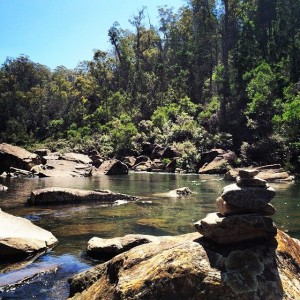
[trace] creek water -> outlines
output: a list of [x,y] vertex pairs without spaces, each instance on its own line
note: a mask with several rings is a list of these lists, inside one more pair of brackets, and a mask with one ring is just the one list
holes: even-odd
[[[216,211],[215,200],[221,193],[223,187],[230,183],[223,181],[221,176],[147,173],[129,173],[129,176],[101,176],[85,178],[4,179],[0,178],[0,183],[9,187],[8,191],[0,193],[0,208],[6,212],[29,219],[35,224],[52,232],[60,242],[54,249],[39,257],[34,263],[24,267],[29,270],[33,268],[48,268],[50,271],[29,280],[24,284],[5,291],[0,289],[0,299],[67,299],[69,290],[67,279],[73,275],[90,267],[96,263],[88,259],[84,254],[84,250],[89,239],[95,236],[105,238],[111,238],[133,233],[157,235],[174,235],[194,232],[193,223],[204,217],[207,213]],[[96,189],[107,189],[140,197],[140,201],[117,206],[104,206],[98,203],[74,205],[28,206],[26,204],[32,190],[52,186],[75,188],[91,190]],[[293,237],[300,239],[300,182],[288,183],[269,184],[276,190],[276,195],[271,203],[276,207],[277,213],[272,217],[278,228],[286,232]],[[189,187],[193,191],[192,195],[180,198],[167,198],[166,193],[171,190],[185,186]],[[19,271],[4,271],[5,266],[0,266],[0,284],[4,279],[17,277]]]

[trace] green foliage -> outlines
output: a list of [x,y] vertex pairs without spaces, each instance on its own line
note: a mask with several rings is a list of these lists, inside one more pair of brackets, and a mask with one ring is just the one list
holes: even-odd
[[177,159],[177,165],[179,169],[185,170],[190,173],[194,173],[198,171],[197,169],[197,165],[200,159],[200,154],[195,144],[190,141],[186,141],[184,142],[174,143],[173,145],[181,154],[180,158]]
[[108,133],[108,134],[111,138],[112,144],[114,148],[117,153],[125,153],[130,150],[134,148],[133,140],[134,136],[138,133],[137,129],[132,120],[130,116],[126,114],[122,114],[119,119],[115,118],[110,122],[108,123],[107,127],[109,128]]
[[268,153],[270,158],[292,165],[297,165],[300,130],[299,110],[300,104],[299,92],[300,64],[300,0],[256,1],[216,1],[190,0],[178,11],[165,7],[159,7],[159,27],[149,26],[143,9],[130,19],[131,30],[123,29],[116,21],[108,32],[112,48],[107,52],[95,50],[93,60],[82,62],[74,71],[61,66],[52,71],[48,68],[32,61],[25,55],[5,60],[0,69],[0,141],[23,145],[48,142],[53,149],[76,149],[84,151],[94,148],[109,156],[140,150],[140,145],[146,141],[165,145],[175,143],[181,148],[188,147],[180,166],[195,171],[193,157],[198,157],[198,153],[213,147],[240,150],[243,141],[248,154],[259,158],[263,152]]
[[244,79],[250,79],[246,89],[250,101],[246,110],[246,115],[253,115],[251,114],[260,115],[257,117],[263,117],[266,113],[265,109],[270,109],[270,106],[272,106],[272,99],[273,101],[275,86],[276,88],[275,76],[271,69],[270,65],[264,62],[259,65],[252,71],[244,75]]

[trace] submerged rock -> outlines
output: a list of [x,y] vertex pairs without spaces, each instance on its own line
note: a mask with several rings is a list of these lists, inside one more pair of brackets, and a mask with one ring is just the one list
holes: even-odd
[[192,191],[187,187],[181,187],[183,188],[179,188],[171,191],[167,194],[167,196],[172,197],[179,197],[186,196],[192,194]]
[[134,201],[138,199],[133,196],[128,195],[119,193],[115,193],[108,190],[97,190],[95,191],[85,190],[66,188],[54,187],[49,188],[33,190],[27,202],[32,205],[62,204],[73,203],[93,202],[98,201],[105,203],[112,203],[118,200]]
[[99,265],[70,279],[70,295],[72,300],[97,299],[158,299],[162,300],[175,299],[195,300],[200,299],[239,299],[243,300],[262,299],[280,300],[285,299],[300,299],[300,276],[299,272],[300,264],[300,243],[279,230],[276,238],[266,243],[252,242],[247,244],[243,243],[232,245],[224,245],[220,246],[212,245],[195,233],[171,237],[159,237],[156,241],[136,247],[120,255],[105,263]]
[[9,260],[20,260],[32,255],[34,255],[39,252],[45,251],[50,248],[54,247],[58,241],[50,232],[39,227],[33,224],[33,223],[26,219],[8,214],[0,210],[0,260],[7,262]]
[[42,274],[56,272],[59,266],[57,264],[53,264],[41,263],[31,267],[19,270],[6,274],[0,274],[0,292],[3,291],[17,287],[19,285],[23,284],[37,276],[44,275]]

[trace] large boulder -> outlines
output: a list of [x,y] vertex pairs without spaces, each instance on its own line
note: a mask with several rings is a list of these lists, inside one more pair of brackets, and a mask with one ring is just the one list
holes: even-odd
[[112,159],[110,160],[104,161],[97,170],[97,174],[114,175],[124,175],[128,174],[128,166],[120,161],[116,159]]
[[20,217],[16,217],[0,210],[0,261],[16,260],[20,260],[46,250],[55,246],[57,242],[57,239],[50,232],[39,227],[35,225],[28,220]]
[[129,299],[133,300],[152,299],[166,300],[171,299],[183,299],[187,300],[202,299],[239,299],[243,300],[262,299],[270,299],[275,300],[300,298],[300,243],[279,230],[276,238],[266,243],[257,242],[253,243],[217,246],[212,245],[195,233],[171,237],[160,237],[156,241],[136,247],[115,257],[111,260],[95,267],[70,279],[70,295],[72,300],[97,299]]
[[162,159],[166,158],[171,159],[178,157],[182,156],[181,155],[181,154],[176,148],[171,146],[168,146],[164,148],[162,155]]
[[134,201],[138,199],[136,197],[124,194],[112,192],[108,190],[98,190],[96,191],[84,190],[67,188],[53,187],[49,187],[51,188],[40,189],[32,191],[29,200],[28,198],[28,203],[32,205],[62,204],[71,203],[80,203],[95,202],[112,203],[119,200]]
[[42,163],[42,159],[36,154],[28,151],[20,147],[11,145],[9,144],[2,143],[1,145],[0,143],[0,173],[4,172],[4,171],[8,172],[10,169],[12,167],[29,171],[33,166],[38,165]]
[[210,151],[202,154],[202,157],[200,163],[200,168],[198,172],[200,174],[225,174],[228,170],[232,168],[231,165],[233,164],[237,157],[235,153],[231,151],[225,151],[221,149],[213,149]]

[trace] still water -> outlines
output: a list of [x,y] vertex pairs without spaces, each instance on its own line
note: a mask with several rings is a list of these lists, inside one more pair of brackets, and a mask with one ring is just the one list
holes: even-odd
[[[102,176],[87,178],[0,179],[1,184],[8,186],[9,190],[4,193],[0,193],[0,208],[4,211],[17,216],[25,217],[37,225],[52,232],[59,241],[58,245],[51,251],[40,258],[26,268],[50,266],[57,266],[57,270],[34,278],[25,284],[10,291],[0,291],[0,299],[66,299],[68,295],[68,286],[67,279],[74,274],[86,269],[95,264],[84,256],[84,250],[89,239],[95,236],[106,238],[122,236],[126,234],[135,233],[157,235],[173,235],[182,234],[194,231],[193,223],[204,217],[207,213],[216,211],[215,200],[221,194],[222,188],[229,183],[224,182],[220,176],[146,173],[131,173],[127,176]],[[32,190],[52,186],[85,189],[107,189],[140,197],[141,201],[118,206],[104,206],[97,203],[85,205],[42,206],[34,207],[25,205]],[[276,207],[277,211],[273,218],[278,228],[286,232],[295,238],[300,239],[300,182],[290,184],[270,184],[277,192],[272,204]],[[169,198],[164,194],[171,190],[185,186],[189,187],[194,194],[183,198]],[[0,282],[7,276],[18,276],[15,272],[2,272],[0,267]]]

